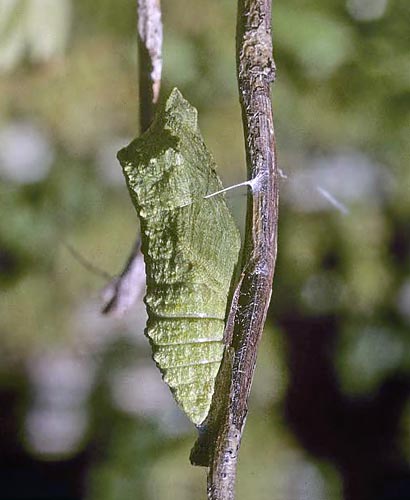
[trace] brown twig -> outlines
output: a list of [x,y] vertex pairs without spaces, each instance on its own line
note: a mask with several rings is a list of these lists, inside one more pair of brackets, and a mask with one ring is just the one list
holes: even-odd
[[[150,125],[155,113],[155,107],[159,96],[162,68],[162,26],[160,0],[137,0],[138,31],[139,77],[140,117],[140,129],[142,134]],[[107,314],[122,314],[130,308],[141,294],[141,291],[145,285],[145,277],[142,256],[140,250],[139,235],[136,240],[126,264],[121,274],[109,283],[103,292],[104,305],[103,312]]]
[[[210,418],[191,455],[192,463],[209,466],[208,481],[208,499],[213,500],[233,500],[238,454],[247,413],[247,402],[252,382],[257,352],[270,300],[277,248],[278,180],[270,89],[275,77],[275,67],[272,54],[271,21],[271,0],[238,0],[237,39],[237,74],[244,129],[248,174],[252,187],[252,192],[248,197],[246,232],[242,262],[242,273],[232,304],[227,323],[227,328],[233,325],[232,342],[227,348],[215,390],[215,399]],[[231,379],[228,385],[224,379],[228,373]],[[227,331],[227,339],[232,335]]]
[[162,65],[162,26],[160,0],[138,0],[137,14],[138,16],[138,39],[139,61],[139,86],[140,108],[140,126],[142,134],[150,125],[154,116],[155,106],[158,101],[161,81]]

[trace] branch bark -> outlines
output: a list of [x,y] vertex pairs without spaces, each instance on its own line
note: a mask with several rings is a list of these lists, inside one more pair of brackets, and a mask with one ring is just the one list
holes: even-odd
[[270,87],[275,78],[275,67],[272,52],[271,17],[271,0],[238,0],[237,36],[237,75],[244,130],[248,175],[253,190],[248,196],[246,231],[242,261],[242,273],[234,294],[225,332],[227,348],[215,389],[215,396],[209,417],[191,454],[193,464],[208,465],[208,500],[233,500],[238,454],[248,409],[247,402],[251,387],[259,342],[263,329],[270,300],[277,248],[278,194],[278,178]]
[[[155,108],[158,101],[161,81],[162,65],[162,26],[160,0],[137,0],[139,76],[140,132],[143,133],[150,125],[155,114]],[[139,235],[138,235],[122,272],[106,286],[103,292],[103,299],[105,303],[102,311],[106,314],[120,315],[126,312],[142,294],[145,286],[145,278],[143,258],[140,249]]]
[[139,87],[140,109],[140,125],[142,134],[149,127],[153,119],[155,112],[155,107],[158,101],[161,81],[162,65],[162,43],[163,39],[162,28],[160,0],[138,0],[137,14],[138,22],[138,40],[139,62]]

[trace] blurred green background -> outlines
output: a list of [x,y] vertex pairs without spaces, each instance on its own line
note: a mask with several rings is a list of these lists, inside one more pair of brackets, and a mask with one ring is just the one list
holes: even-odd
[[[188,458],[196,433],[174,403],[152,361],[144,334],[145,314],[142,300],[122,319],[100,315],[105,279],[84,267],[68,248],[72,247],[94,265],[113,276],[120,271],[132,245],[138,224],[115,153],[138,133],[138,91],[135,2],[99,0],[0,0],[0,499],[205,499],[205,470],[190,466]],[[410,3],[406,0],[290,0],[273,2],[274,50],[278,70],[273,92],[279,163],[282,171],[279,251],[271,309],[261,348],[239,464],[237,498],[287,500],[410,499],[410,435],[409,431],[410,315]],[[201,131],[216,160],[225,186],[245,179],[242,129],[235,77],[235,2],[225,0],[163,1],[164,40],[163,97],[176,85],[198,110]],[[227,198],[241,226],[246,197],[238,191]]]

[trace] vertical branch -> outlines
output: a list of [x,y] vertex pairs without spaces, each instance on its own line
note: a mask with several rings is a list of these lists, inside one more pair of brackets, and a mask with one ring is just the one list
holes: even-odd
[[252,182],[252,192],[248,199],[246,232],[242,265],[244,269],[234,324],[233,346],[235,350],[232,403],[235,409],[233,416],[233,423],[239,430],[243,427],[247,410],[247,399],[249,394],[256,361],[257,349],[264,325],[268,307],[270,302],[277,247],[278,197],[278,180],[270,86],[275,78],[275,67],[272,52],[271,13],[271,0],[238,0],[237,40],[237,73],[244,131],[248,177]]
[[[162,26],[160,0],[137,0],[138,36],[139,75],[140,130],[142,134],[150,125],[154,117],[156,104],[159,96],[162,68]],[[103,299],[105,303],[102,313],[111,314],[121,314],[128,310],[142,294],[145,286],[143,257],[140,251],[140,243],[138,236],[121,274],[108,284],[103,292]]]
[[161,81],[162,63],[162,28],[160,0],[138,0],[138,5],[137,9],[138,17],[138,40],[139,62],[139,86],[140,108],[140,126],[142,134],[149,127],[153,119],[156,105],[158,101]]
[[[272,53],[271,16],[271,0],[238,0],[237,39],[237,75],[244,130],[248,177],[251,182],[252,190],[248,197],[246,230],[241,277],[234,295],[226,327],[226,338],[231,340],[228,344],[220,373],[216,382],[215,399],[207,425],[192,451],[191,461],[197,465],[209,465],[208,482],[208,499],[213,500],[233,500],[238,454],[247,414],[247,402],[251,387],[259,342],[263,329],[270,300],[277,248],[278,184],[270,87],[275,77],[275,68]],[[223,380],[227,375],[231,377],[228,384]]]

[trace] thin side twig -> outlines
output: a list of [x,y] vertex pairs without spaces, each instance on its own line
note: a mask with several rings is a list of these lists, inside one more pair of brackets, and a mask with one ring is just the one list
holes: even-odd
[[[242,274],[234,295],[225,333],[228,344],[216,386],[210,418],[191,455],[191,461],[196,464],[209,466],[208,477],[208,500],[233,500],[238,454],[247,414],[247,402],[252,382],[256,360],[258,344],[263,330],[271,294],[277,247],[278,195],[278,180],[270,87],[275,78],[275,67],[272,52],[271,17],[271,0],[238,0],[237,39],[237,74],[244,130],[248,177],[251,182],[252,190],[248,197],[246,232],[242,262]],[[228,385],[225,379],[230,376]]]
[[[137,0],[137,7],[138,31],[139,79],[140,129],[141,134],[149,127],[154,117],[156,105],[158,101],[161,81],[162,65],[162,25],[160,0]],[[119,315],[125,313],[141,295],[145,285],[145,277],[142,256],[140,250],[139,236],[138,235],[122,272],[106,286],[103,292],[103,299],[105,303],[102,313]]]

